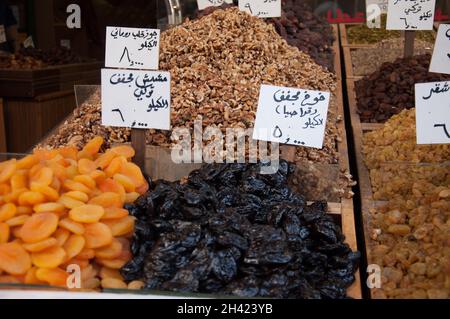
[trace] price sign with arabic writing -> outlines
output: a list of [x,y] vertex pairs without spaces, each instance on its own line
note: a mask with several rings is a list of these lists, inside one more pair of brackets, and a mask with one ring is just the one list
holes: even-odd
[[132,70],[102,69],[102,125],[146,129],[150,128],[168,130],[170,129],[170,73],[161,71],[142,71]]
[[416,131],[417,144],[450,144],[450,81],[445,81],[443,82],[435,82],[415,84]]
[[381,14],[383,14],[387,13],[388,1],[389,0],[366,0],[366,14],[367,26],[370,28],[381,28]]
[[203,10],[208,7],[215,6],[220,6],[225,3],[230,4],[234,3],[233,2],[232,0],[197,0],[198,8],[199,10]]
[[156,29],[128,28],[118,27],[106,27],[106,43],[105,66],[108,67],[134,69],[146,69],[157,70],[159,67],[159,54],[160,30]]
[[432,57],[430,65],[430,72],[450,74],[450,24],[440,24],[439,27]]
[[261,85],[258,106],[253,134],[253,139],[303,146],[318,148],[322,148],[325,130],[330,94],[326,92],[317,91],[295,88],[281,87],[269,85]]
[[433,24],[435,8],[435,0],[389,0],[387,18],[387,30],[408,30],[412,31],[417,30],[433,30]]
[[239,0],[239,10],[261,18],[265,18],[280,17],[281,15],[281,0]]

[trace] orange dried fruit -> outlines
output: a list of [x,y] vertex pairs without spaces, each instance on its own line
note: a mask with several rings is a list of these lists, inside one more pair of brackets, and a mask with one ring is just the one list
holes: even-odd
[[77,166],[73,165],[69,165],[71,166],[66,167],[65,172],[66,178],[72,178],[78,175],[78,170]]
[[82,281],[81,286],[82,289],[93,290],[99,288],[101,284],[100,280],[97,278],[89,278],[88,280]]
[[129,204],[133,203],[139,198],[140,194],[141,193],[135,192],[130,192],[132,193],[127,193],[125,196],[125,203]]
[[78,254],[77,259],[86,260],[87,260],[91,259],[95,257],[95,251],[96,250],[92,249],[85,248]]
[[120,195],[123,202],[125,201],[125,190],[123,186],[119,183],[111,178],[107,178],[98,185],[98,188],[103,192],[111,192],[116,193]]
[[88,175],[76,175],[73,180],[76,182],[82,183],[83,184],[90,189],[94,189],[96,187],[96,183],[94,179]]
[[18,202],[20,206],[33,206],[37,204],[43,203],[46,200],[44,195],[38,192],[32,191],[26,191],[19,195]]
[[57,201],[59,197],[58,191],[53,188],[49,186],[42,185],[34,182],[33,181],[30,185],[30,190],[34,192],[37,192],[45,196],[48,201]]
[[134,157],[135,155],[135,151],[131,146],[125,145],[121,145],[113,147],[112,147],[109,151],[119,156],[122,156],[128,159],[130,159]]
[[10,235],[10,227],[8,224],[4,223],[0,223],[0,244],[7,243]]
[[11,182],[10,180],[11,186],[11,188],[14,190],[25,188],[27,187],[27,179],[26,175],[18,173],[15,173],[11,178]]
[[122,164],[119,172],[124,175],[130,178],[136,186],[137,187],[138,187],[145,183],[145,179],[139,167],[135,164],[130,162],[127,162]]
[[14,174],[17,168],[16,161],[17,163],[16,159],[14,159],[1,163],[0,164],[0,183],[3,183],[9,180]]
[[122,244],[119,240],[115,239],[114,238],[112,242],[110,245],[97,249],[96,248],[95,254],[96,258],[109,259],[113,259],[117,258],[121,255],[122,251]]
[[127,285],[123,280],[119,280],[114,278],[106,278],[101,280],[101,284],[102,288],[107,289],[127,289],[128,286]]
[[70,196],[66,194],[68,193],[64,194],[59,198],[58,203],[62,204],[63,205],[67,208],[72,209],[83,205],[86,204],[82,201],[75,199],[71,196]]
[[24,282],[25,284],[36,285],[40,285],[45,284],[45,282],[38,279],[36,275],[38,268],[34,267],[31,267],[27,272],[25,276]]
[[58,155],[58,151],[54,149],[50,150],[48,149],[35,149],[33,152],[37,159],[41,161],[47,161],[53,158]]
[[66,254],[63,248],[56,245],[41,251],[37,252],[31,254],[32,263],[36,266],[40,268],[55,268],[62,264],[65,258]]
[[33,209],[31,207],[27,206],[17,206],[16,215],[31,215],[33,213]]
[[53,170],[47,167],[43,167],[39,172],[37,172],[35,176],[33,176],[34,181],[41,185],[48,186],[52,183],[53,179]]
[[116,154],[112,152],[108,151],[105,153],[100,155],[95,161],[95,165],[100,168],[103,169],[105,169],[111,162],[116,156]]
[[19,226],[24,224],[30,217],[29,215],[20,215],[16,216],[7,220],[5,223],[9,225],[11,227]]
[[97,169],[97,165],[92,161],[88,159],[83,158],[79,160],[78,161],[78,172],[81,174],[89,174],[96,170]]
[[88,175],[91,176],[95,181],[97,185],[99,183],[106,179],[106,173],[100,170],[94,170],[96,171],[93,171]]
[[18,278],[14,276],[0,276],[0,283],[17,284],[18,284],[22,283],[19,278]]
[[7,203],[1,206],[0,207],[0,222],[6,221],[7,220],[15,216],[16,214],[17,209],[15,205],[12,203]]
[[90,248],[94,249],[106,246],[112,243],[113,237],[110,228],[106,225],[102,223],[94,223],[92,224],[87,224],[85,227],[85,231],[84,236],[86,240],[86,248]]
[[69,217],[73,220],[77,222],[86,223],[95,223],[99,221],[104,214],[105,212],[103,207],[98,205],[88,204],[87,204],[72,209],[69,213]]
[[134,192],[136,187],[136,186],[130,178],[122,174],[121,174],[118,173],[113,176],[113,180],[117,182],[123,186],[126,192]]
[[84,281],[89,280],[87,279],[93,278],[97,276],[97,271],[90,263],[89,265],[81,270],[81,280]]
[[142,185],[136,188],[136,192],[142,195],[143,194],[147,192],[149,188],[149,184],[146,182],[145,181]]
[[0,195],[5,195],[11,192],[11,186],[9,184],[3,183],[4,184],[0,184]]
[[68,191],[80,191],[88,194],[90,191],[90,189],[82,183],[74,181],[75,180],[68,180],[64,181],[63,186],[63,188],[67,190]]
[[71,235],[68,240],[67,240],[63,246],[64,249],[66,253],[66,259],[71,259],[77,256],[83,249],[85,245],[85,240],[83,236],[79,235]]
[[49,248],[57,245],[59,243],[58,242],[55,238],[51,237],[35,243],[25,244],[23,244],[23,246],[27,251],[32,252],[38,252]]
[[115,219],[119,219],[128,216],[129,214],[127,210],[122,208],[112,207],[108,207],[110,208],[105,208],[105,213],[102,217],[101,219],[104,220]]
[[126,163],[127,163],[127,161],[124,157],[120,156],[119,157],[115,157],[104,171],[107,177],[111,177],[113,176],[120,171],[122,165]]
[[58,246],[63,246],[69,237],[71,233],[66,229],[64,228],[58,228],[53,235],[57,241]]
[[81,259],[77,257],[69,260],[68,260],[61,265],[61,266],[65,268],[70,265],[74,265],[73,264],[77,265],[82,269],[83,269],[89,266],[89,260],[87,259]]
[[59,226],[64,228],[73,233],[77,235],[83,235],[85,231],[85,227],[81,224],[72,220],[69,218],[65,218],[59,221]]
[[145,284],[143,281],[135,280],[129,283],[127,288],[130,290],[139,290],[143,288]]
[[106,267],[102,267],[100,270],[99,276],[103,279],[108,278],[112,278],[120,280],[123,280],[123,278],[120,273],[119,270]]
[[71,192],[64,193],[63,196],[67,196],[72,198],[78,201],[84,202],[85,203],[89,200],[89,196],[85,193],[78,191],[69,191]]
[[105,208],[111,207],[115,207],[119,208],[123,206],[123,203],[119,194],[111,192],[106,192],[92,198],[88,203],[91,204],[99,205]]
[[87,143],[83,148],[81,152],[92,156],[98,153],[104,141],[102,137],[98,136],[96,136]]
[[33,215],[25,222],[20,231],[22,240],[27,243],[34,243],[40,241],[49,237],[56,231],[58,224],[58,216],[53,213],[46,212],[42,213],[37,213]]
[[38,280],[45,282],[52,286],[68,287],[67,286],[67,279],[69,275],[67,272],[59,268],[55,268],[57,267],[51,269],[47,268],[40,268],[36,270],[36,276]]
[[127,235],[133,232],[135,220],[133,216],[127,216],[119,219],[104,220],[103,222],[110,228],[112,233],[114,237],[120,236]]
[[39,160],[36,156],[32,155],[27,155],[27,156],[17,161],[16,166],[17,169],[29,169],[35,165],[39,162]]
[[58,149],[59,153],[60,154],[65,158],[75,160],[77,159],[77,155],[78,151],[76,147],[72,146],[65,146],[67,147],[62,147]]
[[22,275],[26,273],[31,266],[31,261],[30,256],[20,244],[16,242],[11,242],[9,243],[0,244],[0,269],[12,275]]
[[65,207],[63,204],[54,202],[47,202],[49,203],[45,203],[39,204],[34,206],[33,209],[36,213],[45,212],[51,212],[60,213],[64,212],[65,208]]
[[127,262],[127,260],[119,259],[103,259],[97,258],[96,260],[99,264],[112,269],[119,269],[123,267]]
[[23,193],[27,191],[26,187],[22,189],[14,190],[10,193],[3,196],[2,197],[2,201],[6,203],[15,203],[17,204],[19,196]]

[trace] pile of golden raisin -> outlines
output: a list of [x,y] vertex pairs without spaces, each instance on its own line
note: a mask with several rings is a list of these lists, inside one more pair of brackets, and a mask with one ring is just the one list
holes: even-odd
[[[101,137],[95,137],[80,151],[73,147],[67,147],[51,150],[40,149],[19,160],[14,159],[0,163],[0,283],[46,284],[65,287],[70,273],[66,271],[68,266],[75,264],[81,268],[81,289],[112,288],[128,288],[118,270],[131,258],[130,247],[130,240],[134,227],[134,219],[123,207],[125,203],[132,203],[149,188],[140,168],[130,161],[135,151],[129,146],[119,146],[109,149],[104,153],[98,153],[104,141]],[[130,287],[138,287],[141,283],[130,283]]]

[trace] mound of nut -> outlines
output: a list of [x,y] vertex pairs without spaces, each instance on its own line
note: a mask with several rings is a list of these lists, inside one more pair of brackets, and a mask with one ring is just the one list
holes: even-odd
[[104,141],[100,136],[89,141],[80,152],[74,147],[67,147],[51,150],[35,150],[34,153],[18,160],[14,159],[0,163],[0,283],[44,284],[72,288],[67,286],[68,272],[66,271],[70,265],[78,265],[81,270],[81,289],[112,288],[127,288],[118,271],[131,257],[130,248],[130,238],[134,229],[134,219],[123,206],[134,201],[148,189],[148,185],[138,166],[129,161],[134,155],[134,150],[128,146],[119,146],[111,148],[104,153],[98,153]]

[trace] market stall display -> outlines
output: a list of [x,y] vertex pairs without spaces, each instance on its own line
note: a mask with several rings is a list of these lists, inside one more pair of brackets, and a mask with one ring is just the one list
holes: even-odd
[[[86,289],[106,288],[118,285],[120,278],[118,271],[131,257],[129,237],[134,229],[134,220],[123,207],[125,203],[131,203],[148,190],[148,184],[138,167],[129,161],[134,155],[134,150],[128,146],[120,146],[109,149],[104,153],[98,153],[104,140],[100,137],[96,137],[87,143],[79,152],[74,146],[51,150],[37,150],[21,159],[13,159],[0,163],[0,283],[44,284],[66,287],[69,274],[66,270],[67,265],[77,264],[81,269],[81,288]],[[120,281],[122,287],[128,287],[124,282]]]

